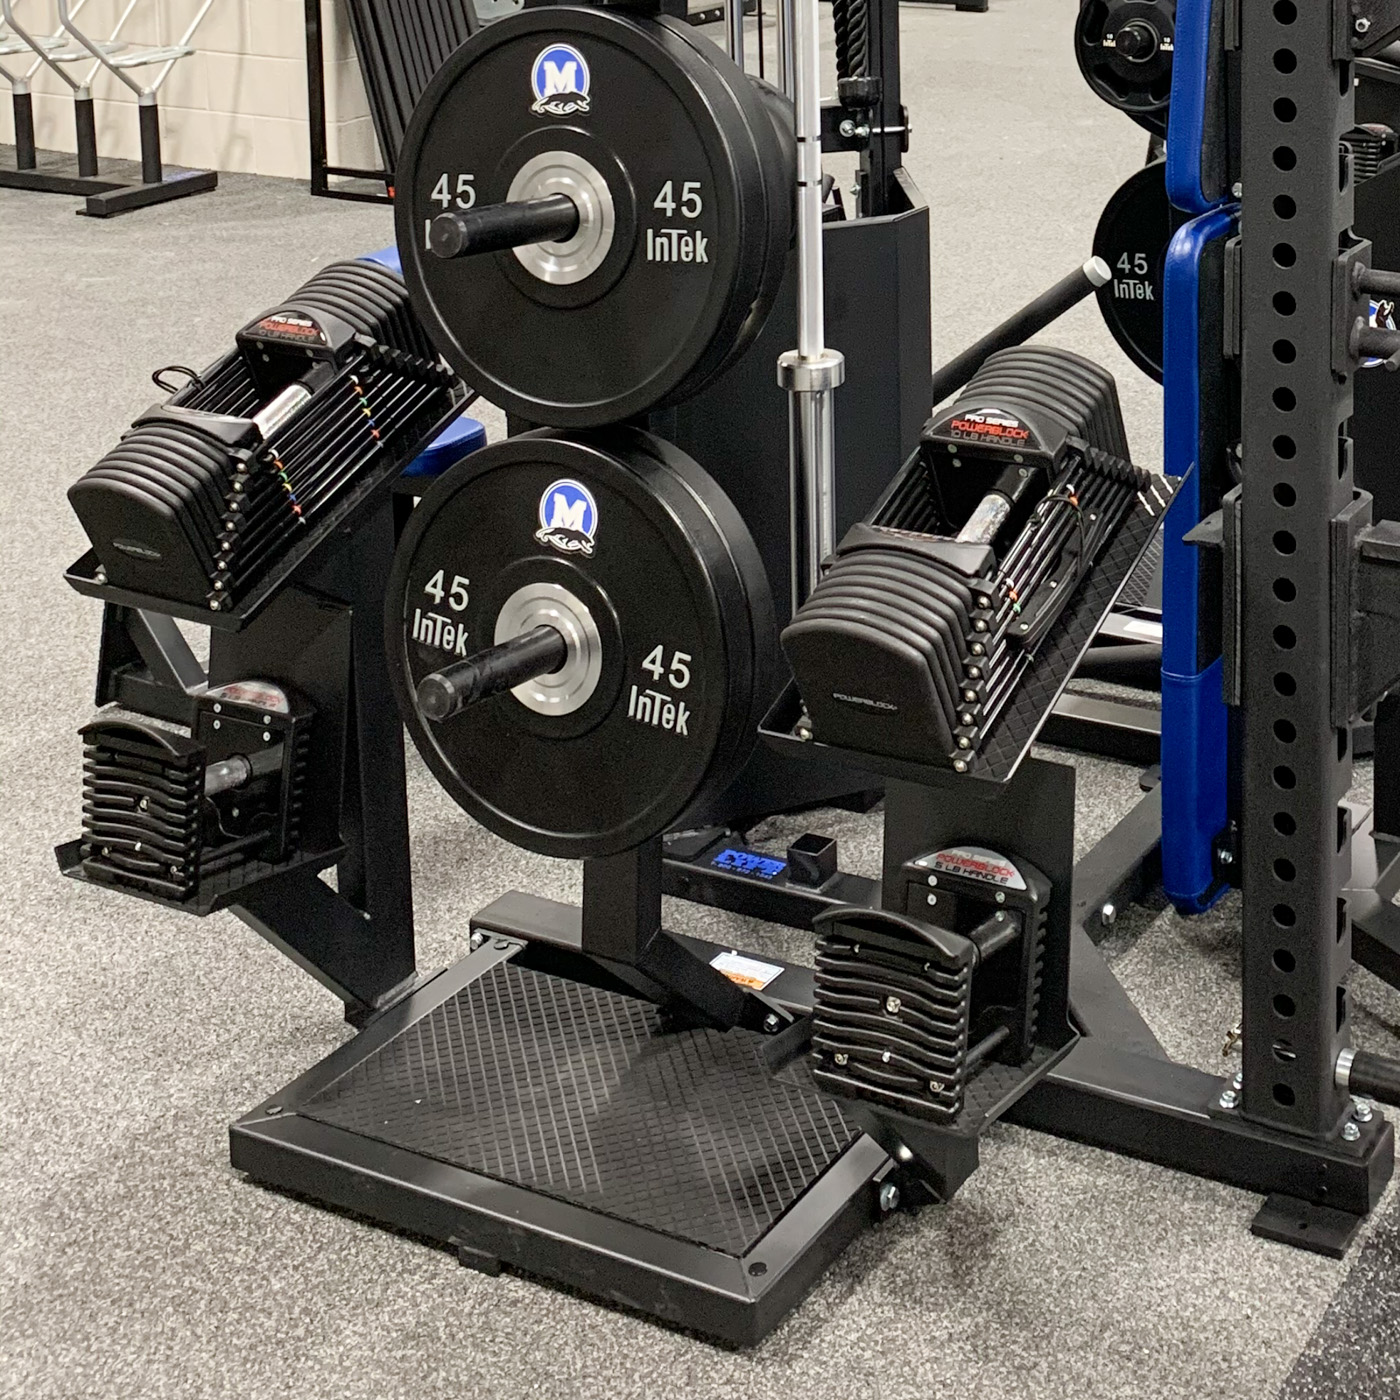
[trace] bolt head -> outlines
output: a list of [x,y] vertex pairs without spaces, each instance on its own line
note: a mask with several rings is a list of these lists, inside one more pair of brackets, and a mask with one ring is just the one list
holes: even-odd
[[1360,16],[1355,21],[1354,27],[1357,34],[1364,35],[1369,32],[1372,26],[1372,22],[1367,16]]
[[996,904],[1004,904],[1006,900],[1006,894],[1002,891],[997,891],[995,897]]
[[1233,1075],[1232,1084],[1233,1088],[1237,1091],[1241,1091],[1243,1084],[1243,1075],[1242,1071],[1238,1071]]
[[886,1012],[892,1015],[898,1014],[902,1005],[900,998],[893,996],[888,996],[885,1000],[884,1004]]
[[883,1052],[881,1057],[882,1063],[890,1063],[892,1056],[892,1052],[888,1049]]
[[1219,863],[1223,866],[1231,866],[1234,862],[1234,857],[1232,852],[1227,849],[1219,851],[1218,856]]
[[968,772],[968,766],[965,760],[961,759],[955,759],[953,766],[955,771],[961,774]]
[[1233,1089],[1227,1089],[1220,1096],[1219,1101],[1219,1105],[1222,1109],[1229,1110],[1236,1108],[1239,1102],[1239,1094]]
[[1101,924],[1106,927],[1111,927],[1115,923],[1117,914],[1116,906],[1111,902],[1106,902],[1102,907],[1100,913]]
[[879,1195],[879,1203],[882,1210],[887,1213],[896,1209],[900,1199],[898,1187],[892,1182],[887,1182],[882,1184]]
[[769,1013],[765,1018],[763,1022],[763,1028],[766,1033],[773,1034],[777,1032],[781,1024],[781,1020],[776,1013]]
[[1374,1117],[1374,1110],[1372,1104],[1365,1098],[1353,1097],[1353,1116],[1357,1122],[1363,1124],[1371,1122]]
[[927,884],[931,887],[936,887],[938,884],[938,875],[930,873],[927,878]]
[[1358,1141],[1361,1135],[1361,1130],[1357,1123],[1349,1121],[1343,1127],[1341,1133],[1342,1138],[1348,1142],[1354,1142]]
[[854,135],[856,127],[853,119],[847,118],[841,122],[838,129],[841,136],[848,139]]
[[848,1064],[849,1058],[847,1052],[836,1052],[834,1055],[834,1062],[839,1066],[844,1066]]

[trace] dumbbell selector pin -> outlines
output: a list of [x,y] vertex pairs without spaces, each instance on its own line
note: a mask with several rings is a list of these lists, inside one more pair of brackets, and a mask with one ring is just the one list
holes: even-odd
[[559,669],[568,658],[568,644],[563,634],[551,625],[541,625],[433,674],[419,682],[416,693],[418,708],[425,718],[437,724],[451,718],[468,706]]
[[435,256],[443,260],[504,250],[533,243],[567,240],[577,232],[580,220],[579,206],[565,194],[555,194],[538,198],[485,206],[462,212],[450,211],[434,217],[429,228],[429,248]]

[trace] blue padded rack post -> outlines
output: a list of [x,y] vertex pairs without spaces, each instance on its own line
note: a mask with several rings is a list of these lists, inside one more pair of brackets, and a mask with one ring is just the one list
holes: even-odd
[[[1182,538],[1203,519],[1202,489],[1208,478],[1203,452],[1217,452],[1222,444],[1202,446],[1201,379],[1218,379],[1219,365],[1201,362],[1201,265],[1209,247],[1237,231],[1237,205],[1204,213],[1183,226],[1171,240],[1164,268],[1164,470],[1185,479],[1164,520],[1162,709],[1161,714],[1162,824],[1162,867],[1165,893],[1182,912],[1202,912],[1218,899],[1224,888],[1213,872],[1213,843],[1227,821],[1227,712],[1222,693],[1222,660],[1201,656],[1201,563],[1198,549]],[[1220,290],[1212,285],[1205,294],[1218,297]]]
[[1226,113],[1224,99],[1223,17],[1225,0],[1178,0],[1176,10],[1172,84],[1165,173],[1168,195],[1172,205],[1188,214],[1201,214],[1231,198],[1226,167]]

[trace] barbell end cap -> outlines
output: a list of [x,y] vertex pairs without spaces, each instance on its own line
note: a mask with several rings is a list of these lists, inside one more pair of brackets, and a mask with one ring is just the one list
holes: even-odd
[[416,700],[419,711],[428,720],[437,723],[451,717],[455,710],[458,696],[456,689],[441,673],[433,673],[423,679],[416,689]]
[[779,357],[777,365],[778,386],[789,392],[802,393],[818,393],[833,390],[844,381],[844,356],[838,351],[823,349],[817,357],[804,357],[797,350],[786,352]]
[[436,216],[429,225],[429,249],[437,258],[448,260],[461,256],[466,246],[466,231],[463,222],[456,213],[449,211]]
[[1112,279],[1112,271],[1109,265],[1102,257],[1094,256],[1083,264],[1083,272],[1085,276],[1096,289],[1107,285]]

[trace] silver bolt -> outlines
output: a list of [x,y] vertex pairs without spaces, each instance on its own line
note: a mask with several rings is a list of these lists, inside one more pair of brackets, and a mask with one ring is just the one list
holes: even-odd
[[928,1083],[929,1090],[935,1094],[943,1092],[943,1086],[939,1080],[931,1079]]
[[970,666],[967,673],[970,678],[975,679],[980,679],[982,674],[980,667],[974,666]]
[[879,1194],[879,1203],[883,1212],[891,1212],[897,1208],[900,1199],[898,1187],[892,1182],[882,1183]]
[[1236,1091],[1242,1090],[1243,1084],[1243,1071],[1236,1071],[1232,1079],[1232,1085]]
[[212,727],[216,730],[221,729],[221,721],[216,718],[213,722]]
[[262,723],[265,725],[269,725],[271,721],[270,715],[262,715]]
[[1364,1124],[1371,1122],[1374,1116],[1374,1109],[1368,1100],[1358,1097],[1353,1097],[1353,1115],[1357,1122]]
[[469,948],[472,952],[478,950],[486,940],[485,934],[478,932],[473,932],[469,939]]
[[143,797],[139,803],[139,810],[144,811],[149,810],[149,798]]
[[270,742],[272,738],[271,732],[265,730],[262,737],[264,742]]
[[1002,891],[997,891],[995,897],[996,904],[1004,904],[1006,900],[1006,894]]
[[929,906],[936,906],[938,901],[935,893],[929,892],[926,897],[926,901]]
[[94,574],[95,582],[101,585],[107,583],[107,575],[104,567],[98,567]]
[[1235,182],[1232,186],[1232,196],[1236,199],[1242,198],[1243,188],[1241,182]]
[[[983,619],[979,618],[974,621],[974,630],[979,633],[987,631],[987,622]],[[981,655],[982,651],[977,651],[974,646],[974,654]]]
[[1360,16],[1355,20],[1354,27],[1356,33],[1360,35],[1364,35],[1369,32],[1372,26],[1371,20],[1365,16]]
[[888,996],[884,1003],[886,1012],[892,1015],[896,1014],[900,1011],[902,1003],[898,997],[894,996]]
[[1102,907],[1100,913],[1101,924],[1105,927],[1112,927],[1116,920],[1117,913],[1116,906],[1111,902],[1106,902]]
[[848,1054],[844,1052],[836,1052],[833,1057],[835,1062],[838,1066],[843,1066],[847,1065],[849,1058]]
[[1349,1120],[1343,1127],[1341,1133],[1342,1138],[1348,1142],[1356,1142],[1361,1137],[1361,1130],[1357,1123]]
[[936,887],[938,884],[938,878],[936,874],[930,873],[927,878],[927,884],[931,887]]
[[990,601],[989,596],[979,595],[976,600],[977,607],[982,608],[988,608],[990,605]]
[[1018,468],[1018,476],[1023,479],[1029,475],[1029,470],[1024,467]]
[[961,774],[968,772],[968,765],[964,759],[955,759],[953,766],[955,771]]
[[776,1013],[769,1013],[765,1018],[763,1022],[763,1028],[765,1033],[772,1034],[776,1033],[780,1027],[781,1021],[779,1017]]
[[971,725],[974,721],[974,717],[972,713],[968,712],[963,712],[960,717],[960,722],[964,725]]
[[888,1049],[883,1052],[881,1058],[883,1063],[890,1063],[892,1056],[892,1052]]
[[215,702],[212,708],[213,708],[214,713],[221,713],[222,707],[221,703]]
[[958,749],[966,750],[971,748],[971,740],[966,736],[959,736],[957,743]]
[[1223,866],[1231,866],[1234,862],[1234,857],[1231,851],[1227,850],[1221,850],[1218,854],[1219,863]]
[[999,909],[995,914],[995,921],[1004,921],[1006,917],[1005,911]]
[[1233,1109],[1239,1104],[1239,1095],[1234,1089],[1227,1089],[1220,1095],[1219,1102],[1219,1106],[1223,1109],[1228,1110]]
[[969,688],[964,690],[963,695],[964,700],[970,703],[975,702],[977,698],[977,692],[973,689]]
[[[970,648],[973,655],[981,657],[985,654],[985,646],[980,642],[974,642]],[[977,673],[980,675],[980,671]]]

